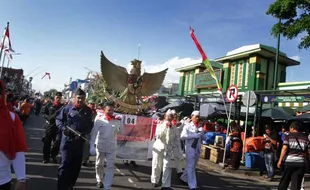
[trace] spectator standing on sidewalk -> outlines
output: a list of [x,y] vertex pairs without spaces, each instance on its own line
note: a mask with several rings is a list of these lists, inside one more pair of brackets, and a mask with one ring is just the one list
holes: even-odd
[[[301,128],[302,128],[301,124],[297,122],[293,122],[290,126],[290,131],[289,135],[285,136],[281,153],[280,158],[277,165],[279,169],[283,163],[285,167],[284,172],[280,181],[278,188],[280,190],[287,190],[290,182],[291,182],[291,190],[300,190],[303,178],[306,171],[307,164],[307,160],[309,160],[310,150],[309,140],[307,136],[301,132]],[[288,154],[285,160],[284,161],[285,154]]]
[[274,169],[275,161],[275,157],[276,149],[278,138],[278,134],[271,132],[271,130],[269,126],[266,126],[264,137],[264,158],[267,171],[267,175],[263,177],[270,181],[272,181],[275,174],[275,167]]
[[26,190],[26,171],[25,154],[23,153],[27,151],[27,145],[25,135],[22,124],[18,116],[13,112],[9,110],[5,103],[5,92],[4,81],[0,80],[0,134],[0,190],[10,190],[11,188],[12,175],[11,174],[11,166],[12,164],[17,180],[15,187],[16,190]]

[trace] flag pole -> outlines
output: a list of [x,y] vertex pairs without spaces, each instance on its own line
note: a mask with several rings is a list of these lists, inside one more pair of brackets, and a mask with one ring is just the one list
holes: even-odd
[[9,68],[10,60],[11,59],[8,59],[7,64],[7,68]]
[[5,56],[3,56],[2,64],[0,74],[0,80],[2,77],[3,69],[5,61]]
[[[0,51],[0,60],[1,62],[3,51],[4,45],[6,37],[6,31],[9,27],[9,22],[7,22],[7,25],[5,29],[4,36],[3,37],[1,46]],[[2,78],[2,74],[4,65],[4,60],[1,67],[0,76],[0,80]]]
[[139,61],[140,55],[140,43],[138,46],[138,56],[137,57]]

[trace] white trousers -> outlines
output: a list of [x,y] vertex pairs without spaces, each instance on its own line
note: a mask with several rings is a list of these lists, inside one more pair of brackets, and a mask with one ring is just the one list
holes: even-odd
[[[95,166],[96,174],[96,178],[97,182],[103,182],[104,186],[104,189],[111,189],[112,184],[113,182],[115,165],[116,151],[111,152],[113,153],[99,152],[97,150],[96,155],[96,162]],[[106,159],[106,170],[104,173],[104,163]]]
[[167,154],[163,153],[159,153],[155,151],[153,151],[152,167],[151,182],[151,183],[158,184],[159,182],[160,176],[162,171],[163,171],[162,180],[162,187],[171,187],[171,159]]
[[180,148],[178,147],[174,147],[173,150],[174,160],[177,172],[178,173],[182,173],[183,171],[181,163],[180,152]]
[[194,189],[197,188],[196,171],[195,171],[197,163],[199,159],[199,156],[195,155],[192,154],[194,153],[190,153],[186,152],[186,167],[184,171],[182,177],[181,175],[181,180],[187,182],[190,189]]

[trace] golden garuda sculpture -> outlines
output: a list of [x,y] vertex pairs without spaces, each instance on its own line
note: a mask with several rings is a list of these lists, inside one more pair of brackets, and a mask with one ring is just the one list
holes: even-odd
[[118,111],[125,113],[131,114],[135,114],[144,109],[148,108],[151,104],[143,103],[142,100],[142,96],[148,96],[153,94],[159,90],[163,82],[168,69],[168,68],[156,73],[150,73],[144,72],[141,76],[141,65],[142,61],[135,59],[131,62],[132,68],[129,73],[128,73],[126,68],[117,65],[108,60],[101,51],[101,68],[102,76],[106,84],[106,87],[116,92],[122,93],[120,97],[116,98],[112,95],[106,92],[106,96],[115,102],[118,106]]

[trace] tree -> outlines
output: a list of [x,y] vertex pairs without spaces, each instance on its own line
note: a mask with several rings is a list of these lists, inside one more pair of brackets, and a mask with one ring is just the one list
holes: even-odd
[[299,34],[305,35],[301,39],[299,46],[298,45],[299,49],[308,49],[310,46],[310,0],[277,0],[270,5],[266,13],[267,15],[271,15],[277,18],[282,20],[273,26],[271,31],[272,35],[277,36],[278,34],[282,34],[285,37],[290,40],[297,37]]
[[105,96],[105,92],[107,92],[117,98],[120,96],[120,93],[117,93],[112,90],[113,89],[108,88],[102,76],[100,75],[96,75],[95,78],[91,79],[90,83],[91,95],[88,99],[93,101],[96,103],[100,103],[105,101],[106,100]]
[[44,92],[44,97],[48,96],[52,97],[55,96],[58,91],[55,89],[51,89],[49,90]]

